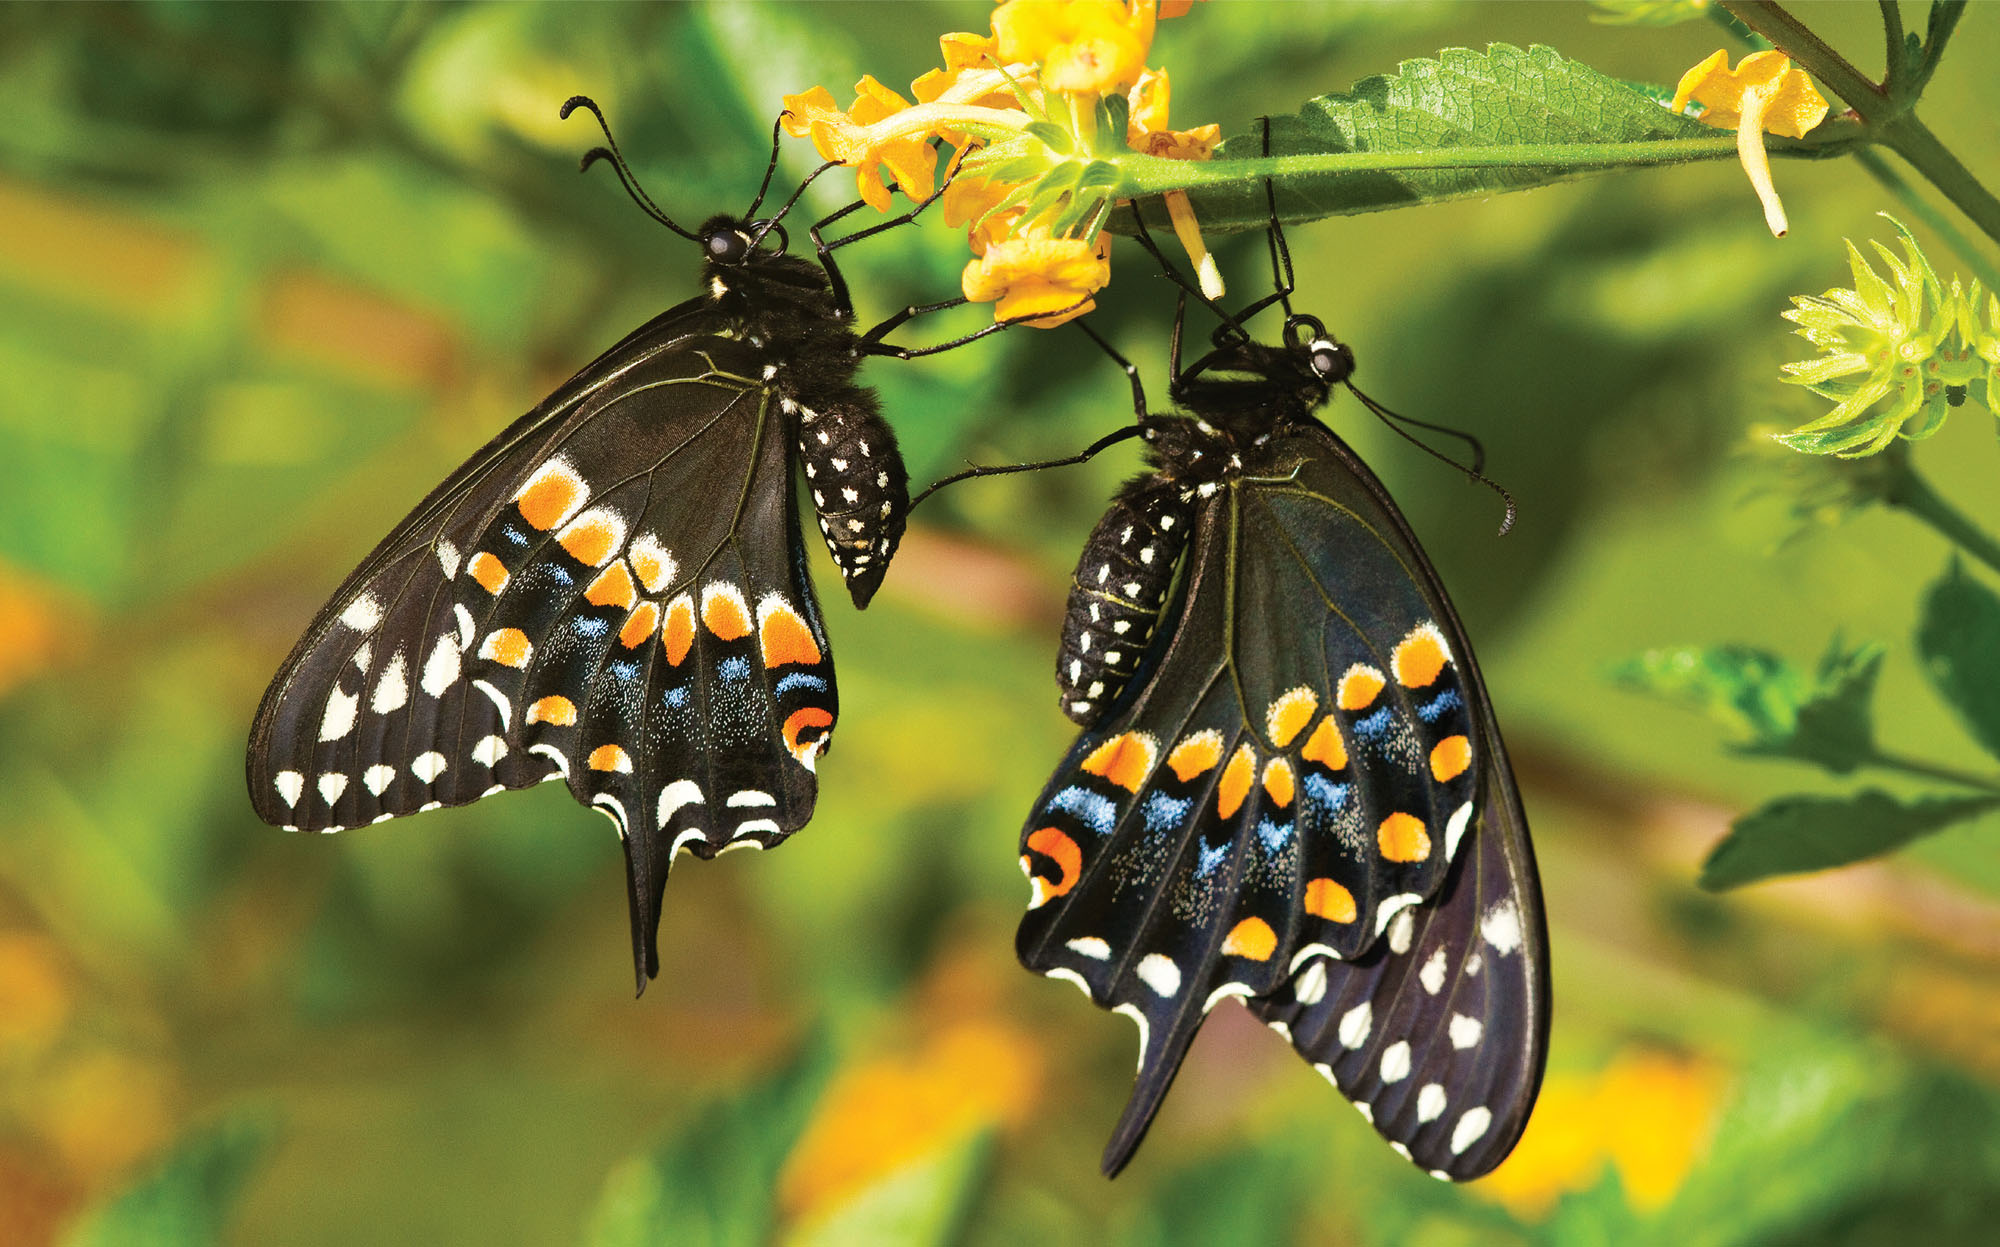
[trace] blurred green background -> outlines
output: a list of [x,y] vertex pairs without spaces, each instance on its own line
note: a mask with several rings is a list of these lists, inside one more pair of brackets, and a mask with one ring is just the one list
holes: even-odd
[[[1013,963],[1019,821],[1069,737],[1049,676],[1066,571],[1131,456],[955,489],[921,512],[873,610],[829,598],[845,710],[812,827],[780,852],[685,865],[670,883],[658,983],[632,1001],[620,856],[603,823],[551,788],[324,839],[261,826],[243,795],[242,744],[262,685],[337,580],[432,482],[599,350],[690,290],[692,253],[633,209],[604,170],[574,175],[594,128],[555,110],[574,91],[600,99],[646,184],[684,222],[748,203],[781,94],[873,74],[898,88],[936,63],[936,34],[985,27],[985,4],[709,7],[356,4],[0,6],[0,801],[0,1242],[457,1243],[1988,1243],[2000,1206],[2000,907],[1993,820],[1929,839],[1892,861],[1715,898],[1691,879],[1734,812],[1817,777],[1729,757],[1707,721],[1615,689],[1610,666],[1650,645],[1747,641],[1809,663],[1834,632],[1889,643],[1880,721],[1903,752],[1978,768],[1978,751],[1923,687],[1909,644],[1918,591],[1946,562],[1933,534],[1888,512],[1801,530],[1787,471],[1751,430],[1798,423],[1824,406],[1780,383],[1786,295],[1847,283],[1840,237],[1887,237],[1885,192],[1849,162],[1779,166],[1793,233],[1774,242],[1735,165],[1654,171],[1295,229],[1302,302],[1355,346],[1368,388],[1395,408],[1476,431],[1522,514],[1500,541],[1495,501],[1337,403],[1331,416],[1397,491],[1478,639],[1534,824],[1550,915],[1557,998],[1550,1079],[1520,1152],[1487,1182],[1448,1189],[1401,1163],[1305,1064],[1233,1006],[1212,1017],[1138,1162],[1113,1184],[1095,1162],[1130,1082],[1133,1031]],[[1246,123],[1444,46],[1544,42],[1620,78],[1666,84],[1724,42],[1707,22],[1660,30],[1594,26],[1578,4],[1226,4],[1162,25],[1152,62],[1173,72],[1175,123]],[[1075,333],[1014,333],[924,363],[870,365],[918,481],[958,465],[1065,454],[1125,418],[1125,385]],[[1977,173],[2000,170],[1993,74],[2000,23],[1976,5],[1925,102],[1924,117]],[[843,253],[867,318],[955,291],[963,239],[935,222]],[[1129,243],[1095,321],[1160,385],[1169,298]],[[2000,523],[1991,419],[1964,408],[1918,462],[1986,524]],[[1873,73],[1882,50],[1874,5],[1798,5],[1808,21]],[[1240,239],[1222,250],[1241,294],[1258,288],[1256,254]],[[815,163],[791,143],[780,182]],[[1965,263],[1919,229],[1945,273]],[[832,176],[809,208],[842,202]]]

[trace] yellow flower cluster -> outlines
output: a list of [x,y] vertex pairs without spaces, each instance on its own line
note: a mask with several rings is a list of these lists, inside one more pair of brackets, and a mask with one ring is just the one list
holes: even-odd
[[[1207,159],[1221,137],[1216,125],[1178,132],[1167,127],[1169,88],[1166,73],[1146,66],[1157,18],[1187,11],[1191,0],[1162,5],[1153,0],[1004,0],[994,12],[990,34],[950,33],[939,40],[944,64],[911,83],[912,103],[869,76],[857,83],[855,104],[843,111],[823,85],[785,98],[784,127],[795,137],[810,138],[823,158],[855,167],[862,199],[886,213],[893,185],[914,201],[932,195],[938,175],[934,137],[955,148],[948,174],[981,147],[1047,121],[1064,128],[1077,152],[1095,152],[1099,101],[1120,96],[1127,107],[1126,148],[1171,159]],[[1059,226],[1051,209],[1028,210],[1032,183],[994,181],[968,170],[951,181],[942,200],[947,224],[967,227],[972,260],[963,271],[962,290],[969,301],[995,303],[995,319],[1051,328],[1092,310],[1092,296],[1110,282],[1109,237],[1101,232],[1103,211],[1089,213],[1085,228]],[[1177,232],[1208,279],[1213,275],[1184,193],[1166,197]]]

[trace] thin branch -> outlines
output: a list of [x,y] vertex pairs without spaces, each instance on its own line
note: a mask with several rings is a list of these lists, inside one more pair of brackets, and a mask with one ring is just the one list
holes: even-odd
[[1883,20],[1886,55],[1883,83],[1884,92],[1892,98],[1897,98],[1901,86],[1906,41],[1899,0],[1878,0]]
[[1798,63],[1848,104],[1865,121],[1876,120],[1885,110],[1888,99],[1881,86],[1872,81],[1795,18],[1782,5],[1766,0],[1726,0],[1724,7]]
[[1896,198],[1904,209],[1944,240],[1987,289],[2000,290],[2000,269],[1955,222],[1929,201],[1880,154],[1872,148],[1861,148],[1854,153],[1855,161]]

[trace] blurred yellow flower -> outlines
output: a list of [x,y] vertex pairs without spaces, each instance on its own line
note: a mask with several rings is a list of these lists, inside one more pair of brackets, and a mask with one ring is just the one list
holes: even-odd
[[1153,17],[1152,0],[1140,0],[1129,8],[1116,0],[1008,0],[993,13],[993,28],[1002,60],[1040,63],[1042,83],[1053,89],[1068,93],[1100,95],[1122,92],[1139,78],[1151,41]]
[[1770,174],[1763,134],[1767,132],[1794,138],[1802,137],[1825,119],[1830,108],[1804,71],[1795,68],[1783,53],[1773,50],[1747,54],[1734,71],[1728,67],[1726,51],[1718,51],[1682,75],[1671,107],[1679,113],[1692,101],[1704,105],[1700,121],[1720,128],[1737,128],[1739,157],[1765,209],[1767,222],[1774,236],[1783,237],[1789,226]]
[[35,1125],[72,1172],[85,1180],[108,1178],[164,1143],[172,1131],[171,1101],[174,1097],[171,1073],[162,1066],[123,1053],[101,1050],[74,1057],[38,1082],[38,1100],[32,1112]]
[[877,210],[887,212],[892,200],[879,172],[886,167],[891,181],[915,201],[928,197],[934,186],[936,155],[921,128],[914,134],[901,135],[870,128],[911,108],[908,101],[867,74],[856,85],[857,98],[851,110],[839,111],[830,92],[819,86],[784,99],[783,127],[793,137],[810,137],[823,158],[855,166],[860,197]]
[[30,1061],[46,1052],[63,1030],[72,1012],[72,993],[63,963],[53,943],[37,935],[17,931],[0,933],[0,1067]]
[[1651,1050],[1627,1049],[1596,1075],[1552,1073],[1545,1082],[1526,1133],[1510,1158],[1470,1190],[1500,1203],[1525,1220],[1543,1217],[1563,1194],[1596,1185],[1607,1162],[1615,1166],[1630,1204],[1639,1212],[1652,1213],[1670,1202],[1708,1142],[1726,1082],[1725,1074],[1709,1062]]
[[1090,297],[1109,283],[1109,235],[1101,235],[1095,244],[1081,239],[1036,236],[1030,228],[992,244],[961,274],[964,296],[972,302],[995,302],[995,320],[1034,319],[1024,322],[1034,327],[1051,328],[1085,314],[1095,307]]
[[1041,1075],[1033,1039],[1014,1028],[987,1021],[961,1021],[943,1030],[936,1039],[915,1053],[873,1059],[843,1071],[823,1096],[815,1116],[789,1158],[779,1183],[778,1199],[790,1220],[806,1221],[830,1210],[906,1165],[983,1129],[1020,1124],[1032,1109]]
[[[72,637],[78,620],[50,588],[0,563],[0,695],[4,695],[12,686],[39,673],[57,658],[66,638]],[[0,1005],[0,1018],[4,1018],[4,1005]]]

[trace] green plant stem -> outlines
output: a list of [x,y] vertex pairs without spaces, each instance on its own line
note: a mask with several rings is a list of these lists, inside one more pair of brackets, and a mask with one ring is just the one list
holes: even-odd
[[1983,531],[1936,492],[1911,463],[1905,461],[1887,482],[1881,496],[1887,504],[1901,508],[1928,524],[1952,543],[1996,572],[2000,572],[2000,543]]
[[1886,51],[1883,90],[1891,99],[1898,98],[1901,85],[1905,51],[1905,36],[1900,7],[1901,0],[1878,0],[1883,19]]
[[1766,0],[1727,0],[1724,6],[1748,26],[1803,67],[1847,103],[1864,122],[1874,121],[1884,112],[1889,101],[1883,89],[1868,78],[1777,3]]
[[1936,186],[1990,238],[2000,243],[2000,201],[1957,159],[1913,113],[1905,113],[1885,123],[1881,130],[1883,142]]
[[1979,776],[1966,771],[1878,750],[1867,759],[1867,764],[1875,767],[1947,782],[1985,792],[2000,794],[2000,779]]
[[1941,212],[1879,154],[1872,149],[1864,148],[1855,152],[1854,159],[1885,188],[1890,191],[1910,214],[1922,222],[1954,249],[1973,274],[1989,289],[2000,289],[2000,270],[1952,220]]
[[[1121,175],[1113,194],[1117,198],[1149,197],[1167,191],[1260,183],[1266,176],[1283,180],[1305,176],[1420,170],[1428,171],[1479,168],[1574,168],[1643,167],[1737,158],[1736,136],[1724,133],[1714,137],[1623,143],[1549,145],[1525,144],[1387,152],[1339,152],[1207,161],[1184,161],[1127,153],[1109,159]],[[1847,153],[1848,140],[1828,143],[1772,146],[1772,154],[1810,159]]]

